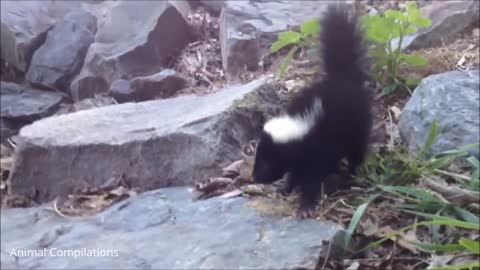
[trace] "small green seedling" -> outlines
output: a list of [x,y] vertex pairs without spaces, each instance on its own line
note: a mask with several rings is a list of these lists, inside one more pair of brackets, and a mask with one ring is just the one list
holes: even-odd
[[300,32],[292,31],[288,31],[279,33],[278,38],[271,46],[270,51],[272,53],[278,52],[279,50],[288,46],[292,46],[289,52],[285,58],[277,75],[278,80],[283,76],[287,69],[294,55],[299,48],[304,46],[311,47],[314,43],[314,38],[318,33],[320,28],[318,20],[312,20],[306,22],[301,25]]
[[[419,66],[423,66],[428,64],[427,60],[421,56],[402,53],[402,44],[405,36],[415,33],[418,29],[431,27],[431,21],[422,15],[414,2],[407,2],[404,11],[391,10],[387,10],[384,15],[366,16],[362,16],[362,25],[366,31],[368,39],[373,42],[373,46],[370,52],[371,56],[377,61],[373,66],[372,71],[377,82],[379,82],[383,89],[383,95],[391,94],[402,86],[410,92],[410,87],[419,83],[409,79],[405,79],[400,76],[399,68],[403,65]],[[399,39],[396,48],[392,47],[392,40]]]

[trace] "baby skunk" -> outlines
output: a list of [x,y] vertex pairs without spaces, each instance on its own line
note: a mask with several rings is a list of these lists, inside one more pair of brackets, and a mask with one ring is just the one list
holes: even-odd
[[252,177],[256,183],[270,184],[288,174],[285,192],[290,193],[295,186],[299,186],[301,194],[300,207],[297,214],[301,218],[310,217],[315,209],[317,196],[321,189],[321,183],[329,174],[337,172],[340,160],[346,157],[349,164],[349,170],[352,175],[363,161],[366,154],[372,122],[370,94],[365,85],[369,77],[365,67],[366,61],[366,52],[357,18],[349,15],[347,8],[339,6],[330,6],[321,21],[320,52],[324,60],[325,78],[301,90],[290,103],[286,114],[272,119],[265,124],[257,148]]

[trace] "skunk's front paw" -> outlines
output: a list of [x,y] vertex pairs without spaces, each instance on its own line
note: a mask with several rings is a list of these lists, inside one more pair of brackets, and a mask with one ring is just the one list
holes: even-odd
[[315,212],[315,205],[307,204],[309,205],[303,204],[305,205],[301,205],[297,211],[297,212],[296,216],[301,219],[304,219],[311,218],[314,216]]

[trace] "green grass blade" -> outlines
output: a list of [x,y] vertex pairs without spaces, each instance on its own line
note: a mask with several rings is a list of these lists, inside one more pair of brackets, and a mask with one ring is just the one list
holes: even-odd
[[474,156],[472,156],[467,159],[467,160],[474,168],[479,169],[480,167],[480,161]]
[[443,225],[457,227],[467,229],[476,230],[480,230],[479,225],[474,223],[467,222],[451,219],[447,218],[449,219],[441,219],[430,221],[420,223],[418,224],[429,225]]
[[396,208],[401,209],[406,209],[410,210],[423,212],[434,213],[439,211],[443,209],[447,206],[449,206],[443,203],[442,203],[427,201],[421,201],[420,203],[414,204],[405,204],[396,206]]
[[[431,214],[413,211],[408,210],[404,210],[402,209],[403,212],[405,212],[419,216],[421,216],[427,218],[432,219],[435,221],[440,221],[451,222],[453,223],[451,224],[437,224],[440,225],[450,225],[458,227],[466,228],[467,229],[480,230],[480,224],[477,222],[461,221],[454,219],[448,217]],[[458,226],[454,225],[451,225],[454,223],[458,224]]]
[[467,145],[455,150],[450,150],[442,152],[436,155],[436,156],[451,155],[460,156],[465,155],[471,150],[480,147],[480,143],[473,143],[475,144],[471,144]]
[[348,247],[350,243],[351,238],[358,224],[369,204],[379,196],[375,195],[368,198],[367,201],[360,205],[359,205],[352,218],[349,225],[345,235],[344,244],[345,251]]
[[459,241],[460,244],[464,247],[471,252],[475,253],[480,255],[480,240],[475,241],[467,238],[461,238]]
[[480,262],[477,262],[473,263],[467,264],[455,266],[448,266],[436,268],[428,268],[431,270],[457,270],[474,269],[478,269],[480,266]]
[[427,153],[431,148],[436,141],[438,137],[439,129],[439,127],[437,119],[435,119],[432,124],[428,134],[425,141],[424,145],[419,154],[418,159],[423,159]]
[[458,207],[454,207],[453,210],[457,216],[463,219],[464,221],[474,223],[480,224],[480,218],[476,215],[465,209]]
[[424,242],[412,241],[406,241],[414,245],[419,249],[423,251],[428,253],[441,252],[451,252],[449,253],[456,252],[461,252],[465,250],[466,249],[463,245],[459,244],[444,244],[446,245],[428,243]]
[[436,202],[441,203],[441,201],[437,198],[431,194],[425,191],[418,188],[413,187],[397,186],[392,186],[378,185],[379,188],[387,192],[392,193],[396,193],[394,192],[405,194],[410,196],[421,200],[424,201]]
[[410,225],[409,225],[394,232],[381,239],[371,243],[364,248],[356,252],[357,255],[367,250],[373,249],[373,248],[377,247],[384,242],[392,238],[402,234],[402,233],[415,227],[427,226],[434,225],[443,225],[457,227],[466,229],[479,230],[478,224],[476,224],[460,221],[442,217],[443,218],[431,221],[426,221]]

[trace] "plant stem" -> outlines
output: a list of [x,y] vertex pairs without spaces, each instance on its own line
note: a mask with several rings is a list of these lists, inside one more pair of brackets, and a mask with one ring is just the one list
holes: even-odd
[[296,45],[292,47],[289,52],[285,58],[277,75],[277,79],[280,80],[283,76],[287,69],[295,53],[298,49],[299,47]]
[[402,23],[400,24],[399,35],[399,40],[396,51],[394,53],[394,68],[392,73],[393,73],[394,78],[397,78],[398,68],[400,64],[399,57],[400,59],[401,51],[401,46],[403,42],[403,27],[406,26]]

